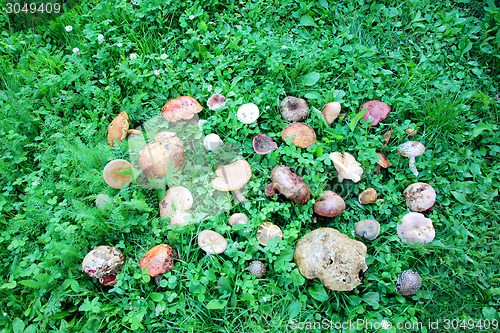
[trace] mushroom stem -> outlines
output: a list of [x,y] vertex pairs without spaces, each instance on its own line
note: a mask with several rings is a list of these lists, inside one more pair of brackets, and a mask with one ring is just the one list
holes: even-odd
[[414,163],[415,163],[415,158],[414,156],[410,156],[409,159],[409,165],[410,171],[412,171],[415,176],[418,177],[419,173]]
[[236,190],[231,191],[232,194],[236,201],[240,203],[246,202],[247,200],[243,194],[241,193],[240,189]]

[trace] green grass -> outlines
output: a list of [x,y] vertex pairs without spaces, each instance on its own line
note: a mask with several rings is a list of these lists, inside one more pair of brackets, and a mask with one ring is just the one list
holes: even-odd
[[[415,323],[412,328],[391,328],[388,332],[431,331],[427,323],[439,321],[437,332],[446,330],[455,318],[460,325],[455,331],[477,331],[480,320],[499,321],[499,224],[500,80],[500,4],[490,1],[323,1],[219,2],[178,2],[109,0],[80,3],[63,15],[34,27],[19,26],[15,16],[0,15],[0,211],[0,331],[5,332],[110,332],[155,331],[280,332],[303,328],[320,331],[319,326],[364,319],[364,323]],[[227,107],[218,111],[202,110],[203,134],[216,133],[227,143],[231,143],[250,164],[254,174],[248,186],[249,201],[187,227],[172,229],[158,213],[158,194],[134,183],[120,190],[110,189],[102,179],[102,169],[111,158],[130,159],[127,140],[111,149],[106,143],[107,125],[121,111],[127,111],[133,128],[158,115],[164,102],[181,95],[191,95],[204,105],[214,91],[228,97]],[[333,227],[353,238],[355,222],[370,217],[381,221],[381,236],[368,242],[366,283],[349,293],[326,290],[318,280],[304,280],[293,262],[293,246],[303,234],[322,226]],[[407,211],[402,191],[416,180],[430,183],[437,191],[437,205],[429,215],[436,229],[436,240],[424,247],[405,245],[396,235],[396,224]],[[317,143],[304,151],[286,145],[279,136],[287,123],[279,116],[279,103],[287,94],[304,98],[319,111],[327,101],[341,101],[343,117],[328,127],[313,109],[306,122],[316,130]],[[116,245],[127,257],[117,285],[106,291],[81,272],[81,260],[96,245]],[[268,200],[263,193],[273,167],[282,163],[294,167],[311,187],[313,199],[301,207],[285,200]],[[150,247],[166,242],[179,251],[180,259],[158,288],[139,270],[139,260]],[[366,170],[360,183],[340,183],[327,155],[333,151],[351,152]],[[345,199],[348,209],[331,221],[311,221],[313,204],[323,189],[333,189]],[[374,98],[392,106],[391,115],[375,128],[358,123],[353,131],[348,127],[362,103]],[[418,127],[416,139],[428,147],[425,154],[417,158],[418,180],[408,169],[408,160],[397,155],[396,147],[407,140],[404,129]],[[228,249],[220,256],[206,256],[199,248],[195,237],[203,228],[218,231],[228,239]],[[395,292],[395,279],[402,270],[417,269],[424,281],[416,297],[403,297]],[[285,235],[279,243],[263,248],[254,235],[259,224],[268,220],[280,226]],[[197,140],[179,182],[213,178],[209,170],[194,168],[202,157]],[[386,155],[393,164],[386,174],[375,176],[375,156],[383,144],[383,133],[394,130]],[[281,147],[262,158],[253,152],[251,139],[260,132],[273,137]],[[262,112],[256,124],[241,125],[235,117],[239,105],[252,101]],[[245,212],[250,218],[249,232],[233,230],[226,223],[233,212]],[[356,195],[373,186],[384,200],[384,204],[360,206]],[[263,260],[269,272],[260,280],[245,273],[250,260]],[[97,210],[94,201],[99,192],[114,197],[110,210]],[[197,205],[202,211],[225,203],[215,198]],[[211,156],[214,162],[230,160],[232,152]],[[363,325],[345,332],[374,330]],[[203,197],[202,186],[193,195]],[[182,134],[203,139],[195,132]]]

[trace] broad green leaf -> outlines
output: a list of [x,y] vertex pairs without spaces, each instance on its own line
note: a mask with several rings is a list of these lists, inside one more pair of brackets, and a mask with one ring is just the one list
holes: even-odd
[[362,300],[364,301],[375,309],[378,309],[379,307],[379,302],[380,298],[378,293],[374,292],[368,292],[364,294],[363,293]]
[[307,15],[303,15],[300,20],[300,21],[299,25],[304,26],[316,26],[316,24],[312,18],[311,16]]
[[38,288],[40,287],[40,283],[36,281],[32,280],[23,280],[19,282],[22,285],[26,286],[30,288]]
[[232,292],[232,288],[226,277],[223,276],[219,278],[218,282],[218,286],[220,286],[220,287],[219,291],[222,292],[226,291],[226,292],[230,293]]
[[19,318],[16,317],[13,321],[12,324],[12,328],[14,333],[23,333],[24,331],[25,325],[23,321]]
[[367,112],[368,108],[361,110],[352,120],[349,125],[349,128],[352,130],[350,131],[354,131],[355,128],[360,119],[363,117],[366,112]]
[[317,82],[320,78],[320,74],[316,72],[312,72],[304,76],[302,80],[302,84],[307,86],[311,86],[317,83]]
[[301,305],[300,301],[295,301],[290,305],[289,312],[290,319],[292,319],[294,318],[300,313],[301,309]]
[[299,286],[304,284],[305,282],[305,278],[302,276],[297,268],[296,268],[294,269],[293,269],[290,275],[290,277],[295,286]]
[[156,292],[152,292],[150,295],[151,300],[153,300],[155,302],[159,302],[163,300],[164,296],[163,294]]
[[308,289],[311,296],[313,298],[318,301],[323,302],[327,300],[328,299],[328,295],[323,285],[319,283]]
[[456,191],[451,191],[451,192],[456,199],[461,203],[463,204],[467,203],[467,199],[465,195],[463,193]]
[[223,309],[227,305],[227,301],[225,301],[211,300],[207,305],[206,307],[209,309]]

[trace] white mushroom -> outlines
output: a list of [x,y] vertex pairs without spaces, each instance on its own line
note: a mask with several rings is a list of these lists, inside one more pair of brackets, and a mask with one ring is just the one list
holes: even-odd
[[425,150],[425,146],[419,142],[415,141],[408,141],[398,147],[397,151],[404,157],[408,157],[409,159],[409,167],[412,172],[415,176],[419,176],[419,173],[414,163],[415,163],[415,157],[419,156],[423,154]]
[[227,240],[220,234],[214,231],[210,230],[203,230],[198,236],[198,243],[201,249],[208,254],[221,254],[226,250],[227,246]]
[[132,175],[128,174],[120,173],[127,170],[132,170],[133,168],[131,164],[127,161],[122,159],[116,159],[111,161],[107,164],[103,170],[103,177],[106,183],[113,188],[120,189],[127,184],[130,183],[133,177]]
[[213,133],[211,133],[204,138],[204,146],[206,150],[212,151],[217,149],[223,145],[224,143],[217,134]]
[[350,179],[356,183],[360,181],[363,170],[360,163],[356,161],[356,160],[352,155],[347,152],[343,154],[339,152],[329,153],[329,156],[333,163],[338,173],[338,179],[341,183],[344,179]]
[[237,117],[239,121],[246,124],[250,124],[256,121],[259,116],[259,110],[257,106],[253,103],[246,103],[248,104],[244,104],[238,109],[237,113]]
[[241,213],[234,213],[234,214],[230,216],[228,223],[233,227],[236,225],[241,224],[248,224],[248,218],[245,214]]
[[411,212],[403,216],[401,224],[397,223],[397,232],[399,236],[404,243],[418,243],[422,244],[429,243],[435,238],[435,230],[432,223],[431,219],[425,218],[424,214]]
[[169,189],[166,193],[163,199],[159,202],[160,216],[164,218],[170,217],[171,219],[170,225],[182,225],[186,224],[186,218],[189,214],[187,210],[191,209],[193,204],[193,199],[192,195],[188,189],[184,187],[180,186],[176,186]]

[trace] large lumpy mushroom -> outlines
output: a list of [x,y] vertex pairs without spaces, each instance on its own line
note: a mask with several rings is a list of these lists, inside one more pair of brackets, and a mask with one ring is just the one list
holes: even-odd
[[363,173],[363,170],[360,163],[356,161],[356,159],[352,155],[347,152],[343,154],[339,152],[334,152],[329,154],[329,156],[332,161],[333,162],[338,174],[338,178],[339,182],[343,182],[344,179],[349,179],[356,183],[360,181]]
[[310,188],[304,181],[302,177],[292,171],[289,167],[283,165],[274,166],[271,176],[272,183],[268,184],[265,189],[265,193],[266,197],[271,198],[278,192],[290,200],[298,204],[305,204],[309,200],[311,195]]
[[300,272],[305,278],[310,279],[318,278],[328,289],[339,291],[348,291],[352,290],[362,283],[364,273],[368,268],[366,264],[366,257],[367,247],[361,242],[351,239],[337,230],[332,228],[319,228],[303,236],[296,244],[294,255],[294,260],[298,267]]
[[319,215],[326,217],[333,217],[337,216],[346,209],[346,205],[344,200],[335,192],[326,190],[322,192],[322,196],[318,199],[314,205],[314,212]]
[[99,279],[99,282],[104,286],[110,286],[116,284],[117,281],[116,276],[119,272],[124,262],[125,257],[121,251],[114,247],[110,246],[97,246],[84,257],[82,264],[82,271],[93,278]]
[[169,189],[166,193],[163,199],[159,202],[160,216],[164,218],[170,217],[171,219],[170,225],[183,225],[187,224],[186,219],[190,214],[186,211],[192,208],[193,202],[193,198],[191,192],[187,188],[180,186],[176,186]]
[[193,116],[201,111],[202,107],[200,103],[194,98],[190,96],[181,96],[168,101],[162,108],[162,114],[167,121],[173,122],[177,122],[181,120],[187,120],[193,118]]
[[147,178],[163,178],[168,171],[180,170],[184,164],[185,159],[184,154],[184,145],[174,132],[161,132],[155,135],[155,141],[148,144],[139,151],[139,167]]
[[378,124],[388,116],[392,108],[387,104],[383,102],[377,100],[373,100],[365,103],[361,106],[361,110],[368,109],[362,118],[366,121],[372,120],[372,127]]
[[291,96],[286,96],[282,101],[280,107],[282,118],[288,121],[295,122],[306,118],[308,114],[309,110],[309,106],[307,102],[303,99]]
[[128,116],[126,112],[122,111],[118,116],[113,119],[108,128],[107,138],[107,142],[109,146],[114,146],[114,141],[116,140],[120,142],[127,137],[128,132],[129,128]]
[[410,185],[404,190],[403,194],[406,198],[406,202],[408,207],[411,211],[418,212],[427,212],[431,211],[434,205],[436,198],[436,193],[432,186],[426,183],[421,182],[417,182]]
[[282,139],[289,143],[286,139],[287,137],[291,138],[291,143],[293,143],[296,147],[305,149],[309,147],[314,144],[316,139],[316,135],[312,127],[304,123],[298,122],[294,122],[283,129],[282,134]]

